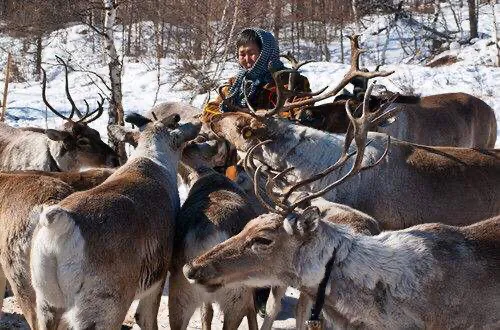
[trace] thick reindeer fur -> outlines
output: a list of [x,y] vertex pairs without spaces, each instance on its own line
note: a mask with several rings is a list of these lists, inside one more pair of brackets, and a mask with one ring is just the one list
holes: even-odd
[[[376,235],[381,232],[377,221],[368,215],[345,205],[330,202],[322,198],[317,198],[311,201],[311,205],[318,207],[322,221],[330,222],[333,224],[341,224],[349,226],[354,232],[366,235]],[[305,322],[309,317],[312,305],[317,292],[301,292],[296,308],[296,329],[305,329]],[[266,307],[268,314],[261,329],[271,329],[272,323],[281,309],[281,299],[284,297],[286,288],[273,288],[272,293]],[[337,327],[342,324],[349,324],[348,320],[343,317],[338,313],[334,313],[330,317]],[[284,226],[285,230],[293,234],[293,228],[287,225],[285,221]]]
[[21,171],[0,172],[0,175],[5,174],[13,174],[19,176],[30,176],[28,177],[45,176],[52,177],[60,180],[70,185],[74,189],[78,191],[86,190],[92,188],[105,181],[117,168],[94,168],[79,172],[51,172],[31,170]]
[[[398,139],[412,143],[433,146],[447,146],[477,148],[493,148],[495,144],[497,135],[497,125],[494,110],[482,100],[466,93],[447,93],[422,97],[408,96],[398,96],[392,106],[402,108],[393,124],[375,129],[380,132],[386,133]],[[333,133],[345,133],[350,122],[345,111],[345,100],[338,100],[331,103],[327,103],[302,110],[296,113],[297,120],[307,126]],[[370,103],[381,104],[382,98],[372,97]],[[390,92],[384,98],[388,98],[392,96]],[[357,101],[350,101],[356,105]]]
[[[398,231],[384,232],[376,236],[358,235],[346,226],[319,221],[319,212],[310,209],[299,215],[289,225],[294,229],[292,235],[286,232],[282,216],[274,214],[265,214],[251,221],[241,233],[214,248],[185,266],[184,272],[189,279],[212,288],[237,283],[251,285],[257,281],[271,285],[291,285],[304,291],[314,293],[323,276],[327,261],[335,254],[334,265],[327,288],[324,310],[331,315],[334,310],[360,328],[375,329],[428,328],[442,329],[461,328],[493,328],[500,323],[500,216],[465,227],[454,227],[441,224],[425,224]],[[312,230],[301,233],[298,227],[306,227]]]
[[[250,205],[246,195],[237,185],[224,176],[207,167],[199,167],[201,154],[196,157],[194,151],[203,149],[188,146],[190,157],[183,156],[187,166],[194,172],[197,179],[192,186],[188,196],[177,217],[175,247],[169,281],[169,309],[170,325],[172,329],[186,329],[189,321],[195,309],[203,304],[203,310],[211,309],[211,303],[218,303],[224,315],[224,322],[223,329],[236,329],[246,315],[250,329],[257,329],[257,323],[253,297],[253,290],[249,288],[238,286],[221,290],[214,293],[207,291],[199,285],[189,283],[182,272],[182,267],[189,261],[208,250],[217,244],[240,232],[248,221],[257,215]],[[205,329],[210,329],[212,320],[210,312],[203,319]]]
[[114,170],[110,169],[95,169],[82,172],[55,172],[33,171],[0,172],[0,228],[3,228],[0,232],[0,306],[3,302],[5,287],[3,274],[12,286],[17,301],[32,330],[37,328],[35,306],[35,293],[31,283],[31,278],[29,265],[30,257],[30,250],[33,232],[38,222],[38,216],[42,209],[41,205],[51,205],[77,191],[91,188],[103,182]]
[[[324,199],[348,205],[368,214],[379,220],[381,229],[399,229],[426,222],[440,222],[452,225],[464,225],[473,223],[500,213],[500,152],[496,150],[481,150],[445,147],[426,147],[392,139],[390,149],[383,161],[372,170],[362,172],[335,189],[324,195]],[[215,133],[229,140],[240,151],[245,152],[259,141],[270,139],[273,140],[255,152],[255,158],[278,170],[294,167],[293,173],[297,180],[309,178],[313,173],[319,173],[334,163],[339,158],[344,141],[344,136],[322,132],[308,127],[293,124],[286,120],[277,118],[256,118],[244,113],[228,113],[214,118],[211,125]],[[363,162],[366,166],[382,155],[385,148],[386,136],[380,133],[368,133],[368,140],[374,140],[366,149]],[[348,162],[341,170],[301,188],[302,191],[319,190],[348,171],[351,166]],[[242,129],[247,133],[246,138],[241,135]]]
[[378,131],[388,134],[402,140],[417,144],[433,146],[445,146],[475,148],[494,148],[497,136],[497,125],[494,110],[482,100],[466,93],[447,93],[423,97],[418,104],[397,104],[393,105],[404,108],[399,113],[395,122],[387,127],[379,127]]
[[127,163],[114,172],[104,183],[87,191],[74,193],[54,206],[50,206],[42,213],[40,223],[34,235],[31,253],[31,267],[33,282],[37,297],[37,318],[41,329],[56,329],[60,312],[64,311],[63,319],[72,329],[119,329],[133,299],[140,299],[136,314],[136,320],[141,329],[157,329],[157,315],[161,293],[167,274],[173,246],[175,217],[180,207],[176,171],[182,148],[186,141],[194,138],[199,131],[200,125],[186,124],[174,129],[175,123],[162,121],[147,124],[141,133],[137,147]]
[[112,149],[100,139],[99,133],[83,123],[74,123],[66,121],[62,130],[45,130],[45,133],[34,129],[17,129],[0,122],[0,170],[32,170],[55,171],[77,171],[81,169],[92,167],[111,167],[118,166],[118,157]]
[[35,307],[35,293],[32,287],[29,263],[30,248],[34,229],[38,221],[38,213],[41,209],[41,205],[49,205],[57,202],[74,192],[74,188],[59,179],[34,174],[24,175],[0,173],[0,180],[0,302],[1,307],[4,298],[5,278],[9,282],[19,305],[31,329],[37,329]]

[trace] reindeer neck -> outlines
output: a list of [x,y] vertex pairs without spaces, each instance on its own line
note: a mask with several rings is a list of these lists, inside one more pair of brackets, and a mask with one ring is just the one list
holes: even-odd
[[177,185],[177,170],[180,158],[180,151],[176,152],[164,147],[160,148],[153,144],[148,145],[139,145],[134,151],[130,157],[128,162],[131,162],[135,159],[146,158],[152,161],[161,167],[170,180],[174,180]]
[[367,236],[353,233],[350,237],[344,236],[350,243],[346,253],[339,253],[330,279],[332,287],[336,288],[336,292],[342,292],[342,298],[355,300],[357,296],[364,294],[374,296],[381,287],[389,289],[394,295],[411,296],[412,292],[420,289],[416,286],[423,276],[432,272],[433,268],[437,270],[436,265],[432,264],[432,257],[430,253],[422,242],[423,238],[414,236],[408,233],[396,232],[386,232],[376,236]]
[[300,281],[299,287],[305,287],[313,291],[315,291],[325,274],[326,263],[335,255],[335,265],[338,259],[344,259],[350,248],[352,237],[349,231],[342,226],[334,228],[325,222],[321,221],[318,225],[317,231],[311,239],[306,241],[300,248],[296,265],[296,272]]
[[202,165],[197,165],[193,166],[183,163],[184,166],[187,173],[187,182],[190,188],[192,188],[195,183],[202,177],[211,174],[216,173],[216,171],[212,168],[206,165],[200,164]]
[[68,152],[64,146],[63,141],[56,141],[52,140],[45,136],[47,143],[47,150],[49,162],[47,165],[51,171],[58,171],[56,172],[64,171],[68,171],[76,166],[74,157],[64,156]]

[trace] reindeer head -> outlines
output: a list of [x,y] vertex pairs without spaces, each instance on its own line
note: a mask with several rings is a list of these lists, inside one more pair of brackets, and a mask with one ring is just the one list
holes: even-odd
[[53,129],[47,129],[45,133],[50,140],[58,142],[56,145],[58,150],[53,152],[53,157],[62,171],[72,171],[87,167],[114,167],[119,166],[118,157],[114,150],[101,140],[99,132],[91,128],[84,123],[72,122],[67,121],[59,130]]
[[179,124],[180,118],[179,114],[171,114],[160,120],[154,121],[137,113],[133,113],[126,116],[125,121],[133,124],[139,127],[139,132],[130,129],[123,126],[115,125],[108,126],[108,130],[113,137],[119,141],[126,142],[137,145],[137,149],[146,149],[151,150],[156,153],[179,154],[187,142],[195,138],[201,129],[201,122]]
[[206,140],[198,137],[194,140],[189,142],[183,150],[182,159],[182,163],[193,169],[197,169],[203,167],[208,167],[213,168],[225,166],[236,162],[236,156],[235,151],[227,141],[222,139],[212,140]]
[[250,221],[245,227],[241,233],[218,245],[209,251],[185,265],[183,271],[188,280],[203,285],[211,290],[234,283],[257,287],[270,286],[280,286],[297,285],[299,280],[296,255],[299,249],[314,239],[320,217],[319,210],[315,207],[310,207],[299,213],[294,213],[285,218],[275,213],[264,214]]
[[210,123],[211,130],[219,137],[230,141],[239,151],[246,151],[251,147],[258,143],[262,139],[266,139],[270,132],[271,122],[265,118],[254,116],[248,113],[238,112],[228,112],[214,117]]
[[[85,114],[81,113],[76,106],[69,92],[68,83],[68,69],[66,64],[61,58],[57,57],[57,60],[65,67],[65,88],[67,97],[72,107],[71,114],[67,117],[55,110],[48,102],[46,98],[46,71],[42,69],[43,76],[42,85],[42,97],[44,102],[52,112],[63,119],[64,123],[60,129],[47,129],[45,133],[50,140],[56,142],[51,145],[51,153],[54,159],[61,170],[66,171],[78,170],[85,167],[93,167],[106,166],[115,167],[119,165],[118,157],[114,150],[101,140],[99,132],[89,127],[88,124],[101,116],[103,112],[103,106],[104,100],[102,96],[97,108],[91,112],[88,102],[84,100],[87,108]],[[80,118],[76,121],[72,119],[75,114]]]

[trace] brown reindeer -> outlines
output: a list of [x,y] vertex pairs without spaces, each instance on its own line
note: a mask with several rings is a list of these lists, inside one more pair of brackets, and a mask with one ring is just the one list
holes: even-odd
[[[37,319],[41,329],[56,329],[63,313],[67,326],[78,329],[119,329],[133,299],[140,299],[136,314],[136,321],[142,329],[157,329],[157,316],[162,290],[170,263],[174,237],[174,222],[180,206],[177,184],[177,167],[183,146],[198,134],[201,124],[178,124],[180,117],[174,114],[160,121],[144,122],[144,117],[135,114],[129,121],[140,118],[141,134],[136,148],[128,161],[99,186],[89,190],[72,194],[55,205],[45,207],[40,216],[40,221],[34,234],[31,255],[32,282],[37,296]],[[125,130],[121,125],[114,128]]]
[[54,204],[76,191],[89,189],[101,183],[111,174],[113,170],[103,169],[98,169],[80,172],[62,172],[23,171],[0,173],[0,225],[1,229],[0,234],[0,312],[4,296],[6,280],[10,283],[19,305],[31,329],[38,329],[35,310],[35,293],[31,283],[29,260],[30,249],[33,231],[38,221],[37,215],[42,206]]
[[[493,148],[495,144],[497,135],[496,119],[493,109],[480,99],[465,93],[447,93],[429,96],[421,97],[396,96],[393,106],[402,108],[397,120],[389,126],[375,128],[374,131],[383,132],[401,140],[413,143],[432,146],[448,146],[478,148]],[[298,123],[321,130],[334,133],[345,133],[349,122],[344,110],[346,100],[338,100],[333,102],[302,109],[294,113],[295,119]],[[381,104],[383,99],[377,97],[371,101],[375,104]]]
[[[386,127],[374,127],[374,131],[386,133],[398,139],[417,144],[433,146],[448,146],[478,148],[494,148],[497,136],[497,125],[494,110],[481,99],[465,93],[446,93],[423,97],[396,95],[390,92],[386,92],[382,96],[370,96],[370,109],[376,109],[388,99],[393,99],[393,106],[402,108],[395,123]],[[337,96],[335,101],[329,103],[313,106],[311,102],[303,102],[301,107],[291,110],[291,119],[301,124],[321,130],[333,133],[346,133],[349,121],[344,110],[346,99],[350,99],[356,106],[363,101],[356,98],[363,93],[357,93],[348,97],[343,95]],[[360,55],[358,36],[353,36],[351,40],[351,48],[354,64],[359,60],[353,57]],[[358,86],[360,82],[365,91],[369,77],[355,75],[344,83],[353,82]],[[289,59],[297,68],[306,63],[299,64],[293,57]],[[334,91],[338,91],[345,86],[342,82]],[[332,96],[336,94],[332,93],[326,94]]]
[[[354,133],[347,133],[346,148],[353,137],[356,142],[356,157],[346,174],[319,193],[308,194],[290,203],[284,191],[271,198],[274,204],[262,203],[272,212],[260,216],[248,223],[241,233],[216,246],[184,267],[184,272],[187,278],[212,290],[235,284],[253,286],[257,283],[278,286],[292,286],[312,296],[325,294],[324,310],[333,320],[347,319],[348,324],[363,328],[458,328],[495,327],[500,324],[500,236],[500,216],[462,228],[439,224],[423,224],[403,230],[382,233],[376,236],[359,235],[348,227],[324,221],[323,215],[316,206],[307,206],[308,202],[381,162],[386,153],[373,164],[363,167],[368,127],[354,120]],[[270,196],[274,195],[277,180],[281,179],[292,170],[287,169],[275,175],[268,175],[266,190]],[[347,165],[352,154],[345,148],[334,168],[339,169]],[[253,177],[258,178],[267,165],[259,165]],[[319,309],[314,307],[312,320],[318,320]],[[255,180],[255,193],[260,194],[258,180]],[[320,179],[317,175],[309,181]],[[323,292],[316,292],[319,285]]]
[[[55,171],[77,171],[84,168],[105,166],[114,167],[119,165],[116,153],[106,144],[101,140],[99,132],[89,127],[88,124],[100,117],[103,112],[104,99],[98,102],[98,106],[95,110],[91,111],[86,101],[87,108],[85,113],[81,114],[71,97],[68,86],[68,71],[66,63],[59,58],[65,69],[66,89],[66,95],[72,107],[70,115],[66,117],[52,107],[46,99],[46,75],[43,69],[42,96],[45,103],[52,112],[63,119],[64,123],[60,129],[46,129],[32,128],[22,129],[14,128],[2,123],[0,125],[0,170],[32,170]],[[80,117],[77,121],[72,119],[75,114]]]
[[191,143],[184,148],[182,161],[190,173],[190,189],[189,194],[177,217],[176,224],[176,237],[169,282],[169,311],[170,325],[172,329],[185,329],[195,309],[203,304],[202,323],[204,329],[210,329],[213,315],[211,304],[216,302],[220,305],[224,315],[224,322],[223,329],[237,329],[245,315],[250,329],[257,329],[257,323],[253,297],[253,290],[245,287],[231,288],[212,294],[197,285],[190,284],[183,275],[182,268],[186,263],[222,241],[240,232],[248,221],[258,214],[253,208],[247,196],[234,182],[211,168],[212,163],[210,159],[221,151],[217,144],[225,145],[223,141],[207,141],[199,143]]

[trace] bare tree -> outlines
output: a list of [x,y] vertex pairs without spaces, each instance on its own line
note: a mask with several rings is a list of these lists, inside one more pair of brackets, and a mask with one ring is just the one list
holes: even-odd
[[490,0],[490,3],[492,11],[493,18],[492,23],[493,23],[492,30],[492,40],[495,44],[496,50],[496,58],[494,61],[494,65],[498,67],[500,67],[500,42],[498,30],[498,24],[497,22],[495,8],[496,0]]
[[[116,19],[116,15],[118,4],[118,0],[103,0],[105,12],[105,17],[103,35],[108,61],[109,73],[111,85],[111,98],[108,111],[109,117],[108,123],[109,125],[113,124],[124,125],[124,112],[122,102],[122,85],[121,81],[122,69],[122,63],[120,59],[114,43],[114,27]],[[115,149],[119,155],[121,164],[125,163],[126,159],[126,154],[124,144],[113,140],[111,135],[109,136]]]

